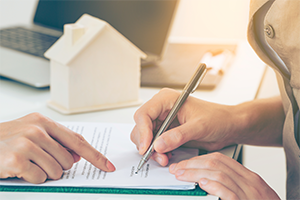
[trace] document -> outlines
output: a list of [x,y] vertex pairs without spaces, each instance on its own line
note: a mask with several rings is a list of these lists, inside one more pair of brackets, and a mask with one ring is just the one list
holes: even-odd
[[[154,161],[150,159],[139,172],[138,174],[135,174],[136,168],[142,156],[138,154],[136,147],[130,140],[130,134],[134,126],[133,124],[99,123],[73,122],[62,122],[62,124],[74,131],[82,135],[90,144],[104,155],[116,166],[116,172],[105,172],[95,167],[90,163],[83,159],[73,165],[71,169],[64,172],[63,177],[59,180],[49,180],[41,184],[32,184],[19,179],[14,179],[0,180],[0,185],[41,186],[50,186],[87,187],[125,188],[145,189],[163,189],[186,190],[195,188],[195,184],[191,182],[185,182],[177,180],[174,175],[169,173],[168,167],[163,167]],[[178,162],[198,155],[198,149],[179,148],[179,149],[173,151],[170,163]]]

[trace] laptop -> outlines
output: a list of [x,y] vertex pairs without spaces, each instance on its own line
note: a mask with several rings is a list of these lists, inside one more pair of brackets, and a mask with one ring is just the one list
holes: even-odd
[[45,0],[39,0],[35,12],[32,25],[25,27],[10,27],[0,30],[0,75],[20,82],[38,88],[44,88],[50,85],[50,69],[49,61],[44,57],[44,53],[62,34],[64,24],[76,22],[78,18],[80,18],[82,14],[86,13],[106,21],[126,37],[134,44],[148,55],[147,59],[142,61],[142,68],[159,61],[163,56],[168,39],[177,9],[180,0],[161,0],[157,1],[149,0],[90,0],[73,1],[75,0],[57,0],[53,1]]

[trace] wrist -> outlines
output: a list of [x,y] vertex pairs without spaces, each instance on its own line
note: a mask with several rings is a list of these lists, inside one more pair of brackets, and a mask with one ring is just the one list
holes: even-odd
[[251,118],[253,118],[253,114],[249,108],[250,101],[245,103],[239,104],[231,108],[233,116],[233,120],[234,128],[232,131],[232,139],[234,144],[244,144],[248,142],[250,131],[251,133],[252,125],[248,122],[252,121]]
[[282,146],[282,132],[285,115],[284,114],[281,99],[278,97],[274,98],[254,100],[254,101],[247,102],[234,106],[233,111],[234,119],[237,123],[233,132],[234,138],[234,143],[239,144],[261,145],[264,146]]

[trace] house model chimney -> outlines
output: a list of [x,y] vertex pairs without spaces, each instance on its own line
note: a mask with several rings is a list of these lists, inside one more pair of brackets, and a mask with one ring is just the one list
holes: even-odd
[[73,46],[79,39],[80,37],[84,35],[85,31],[85,27],[81,25],[77,24],[68,24],[64,25],[64,33],[66,36],[66,46],[69,47]]

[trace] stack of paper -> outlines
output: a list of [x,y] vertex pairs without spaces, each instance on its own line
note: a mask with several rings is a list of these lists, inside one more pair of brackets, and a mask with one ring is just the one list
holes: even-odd
[[[136,168],[141,158],[135,146],[130,140],[130,134],[134,124],[91,123],[65,122],[63,124],[72,130],[84,136],[87,141],[104,155],[108,157],[111,162],[116,166],[116,171],[111,173],[107,173],[96,168],[84,159],[82,159],[69,170],[64,172],[63,177],[59,180],[49,180],[42,184],[31,184],[19,179],[0,180],[0,185],[43,186],[53,186],[84,187],[123,188],[148,189],[160,189],[183,190],[195,189],[195,184],[191,182],[183,182],[176,179],[174,175],[170,174],[167,167],[162,167],[152,160],[149,160],[139,172],[138,174],[135,174]],[[192,149],[182,148],[174,151],[170,163],[176,162],[193,157],[198,155],[198,149]]]

